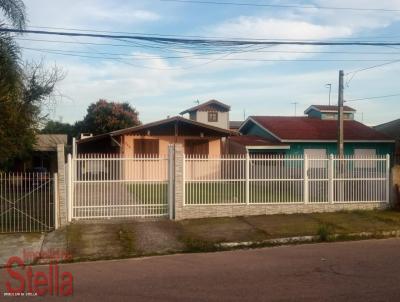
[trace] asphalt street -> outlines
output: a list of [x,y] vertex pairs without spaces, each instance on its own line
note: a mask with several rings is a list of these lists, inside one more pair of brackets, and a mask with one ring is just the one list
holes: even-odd
[[[212,253],[184,254],[120,260],[79,263],[59,265],[60,272],[70,272],[73,276],[73,296],[69,298],[59,297],[59,301],[237,301],[400,301],[400,239],[386,239],[382,240],[314,244]],[[2,296],[0,300],[6,301],[16,300],[38,301],[38,297],[19,298],[3,297],[6,281],[11,279],[7,271],[2,270],[0,280]],[[47,266],[35,266],[34,271],[48,271]],[[56,300],[55,296],[47,296],[46,301]],[[13,280],[14,285],[19,283]]]

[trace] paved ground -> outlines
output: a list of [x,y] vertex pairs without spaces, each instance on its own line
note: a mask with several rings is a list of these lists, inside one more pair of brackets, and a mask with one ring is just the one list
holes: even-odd
[[[125,260],[69,264],[60,266],[61,271],[70,271],[74,277],[74,301],[398,301],[400,296],[400,239],[362,241],[305,245],[201,254],[185,254]],[[5,277],[6,271],[0,273],[0,292],[4,291]],[[48,271],[46,266],[36,266],[35,270]],[[12,300],[4,297],[3,301]]]

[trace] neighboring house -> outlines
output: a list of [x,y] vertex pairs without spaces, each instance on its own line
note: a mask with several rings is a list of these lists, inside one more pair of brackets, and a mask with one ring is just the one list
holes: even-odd
[[396,140],[396,153],[397,163],[400,163],[400,119],[398,119],[379,125],[375,126],[374,129],[378,130],[378,131],[383,133],[395,140]]
[[243,123],[243,121],[229,121],[229,129],[234,131],[238,131],[240,127]]
[[[308,115],[302,117],[274,116],[250,116],[242,125],[239,130],[243,136],[239,138],[236,137],[229,140],[229,150],[234,150],[267,153],[277,153],[295,155],[326,156],[330,154],[337,154],[337,138],[338,128],[336,106],[326,106],[312,105],[304,112]],[[344,151],[345,155],[358,155],[360,156],[394,154],[394,140],[386,135],[361,123],[354,120],[354,109],[347,107],[345,109],[346,118],[344,122]]]
[[37,140],[33,146],[33,151],[30,157],[24,160],[17,161],[15,164],[14,170],[18,171],[41,172],[49,172],[54,173],[58,171],[57,164],[57,144],[67,145],[67,135],[61,134],[38,134],[35,139]]
[[77,152],[81,154],[84,153],[111,153],[118,154],[125,157],[131,157],[137,155],[168,155],[168,145],[180,143],[184,146],[186,154],[193,154],[212,155],[219,156],[223,151],[223,138],[236,134],[228,129],[221,128],[191,120],[178,116],[169,118],[150,123],[115,131],[109,133],[86,138],[77,141]]
[[180,115],[189,114],[189,119],[195,121],[217,127],[225,129],[230,129],[229,120],[229,116],[230,106],[222,103],[216,100],[210,100],[210,101],[203,103],[180,112]]

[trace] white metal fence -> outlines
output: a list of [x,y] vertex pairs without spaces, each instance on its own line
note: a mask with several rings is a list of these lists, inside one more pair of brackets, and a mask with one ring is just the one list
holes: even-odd
[[255,155],[231,155],[219,157],[214,157],[200,156],[185,156],[184,161],[184,205],[244,204],[338,203],[389,202],[389,184],[390,156],[358,157],[349,156],[342,158],[331,156],[327,158],[312,158],[305,156]]
[[137,217],[160,217],[168,214],[168,197],[170,187],[168,183],[169,164],[168,156],[150,155],[141,155],[134,157],[126,158],[111,154],[87,154],[74,158],[68,157],[68,170],[69,184],[68,188],[69,210],[69,219],[112,218]]
[[56,187],[57,178],[56,173],[53,178],[49,173],[0,173],[0,233],[11,232],[30,232],[47,231],[55,228],[56,219],[55,221],[56,212],[55,214],[57,200]]

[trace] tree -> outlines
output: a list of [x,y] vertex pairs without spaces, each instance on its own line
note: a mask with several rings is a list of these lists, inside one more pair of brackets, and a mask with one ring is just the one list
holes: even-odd
[[97,103],[92,104],[88,107],[86,115],[81,123],[77,122],[77,127],[80,127],[80,132],[89,132],[95,134],[100,134],[135,126],[140,124],[138,117],[138,112],[127,103],[109,102],[101,98]]
[[[9,101],[17,96],[22,83],[22,71],[20,67],[20,50],[18,46],[9,34],[1,31],[0,36],[0,102]],[[25,24],[26,16],[24,3],[19,0],[0,0],[0,11],[2,11],[7,21],[11,23],[15,27],[19,29],[25,29]],[[0,19],[0,28],[4,27],[4,23]]]

